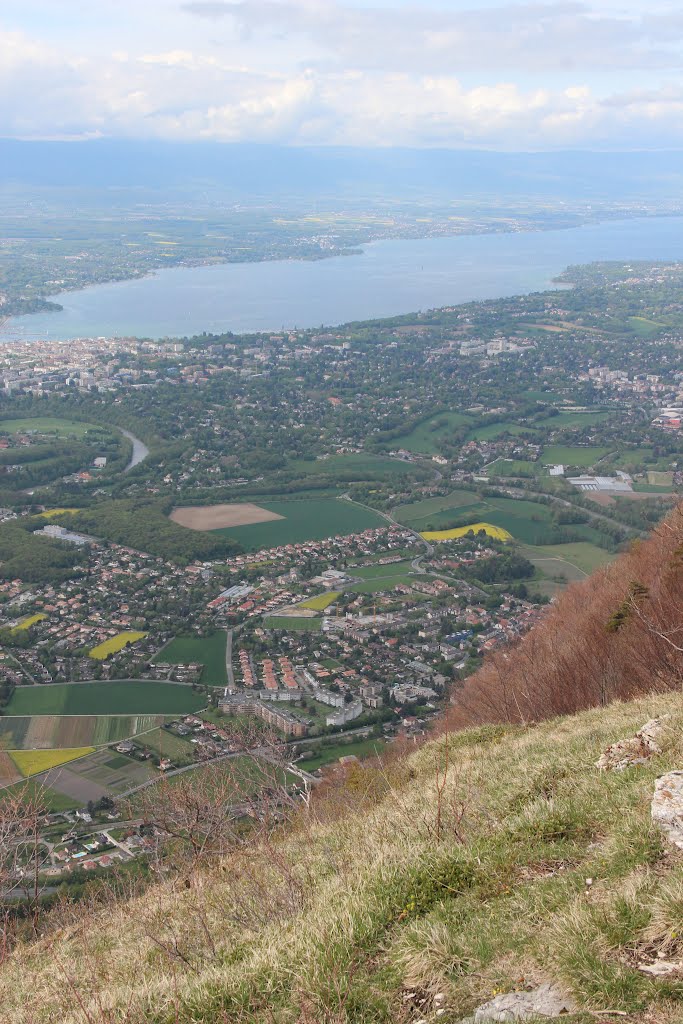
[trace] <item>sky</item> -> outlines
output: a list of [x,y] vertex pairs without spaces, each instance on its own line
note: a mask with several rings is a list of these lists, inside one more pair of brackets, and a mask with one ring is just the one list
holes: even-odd
[[683,147],[683,8],[679,3],[624,0],[558,0],[554,2],[483,0],[0,0],[0,137],[35,139],[120,138],[378,147],[397,146],[537,151],[563,149],[667,149]]

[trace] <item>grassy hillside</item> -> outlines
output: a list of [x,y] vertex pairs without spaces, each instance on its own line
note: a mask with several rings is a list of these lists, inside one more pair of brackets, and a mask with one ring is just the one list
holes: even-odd
[[[43,919],[38,937],[0,956],[0,1002],[3,1024],[378,1024],[457,1023],[495,994],[553,981],[575,1000],[578,1010],[566,1022],[626,1021],[630,1024],[679,1024],[683,1019],[683,969],[665,980],[639,971],[661,958],[683,962],[683,853],[671,847],[650,820],[650,805],[656,777],[683,766],[683,633],[683,513],[675,510],[651,537],[611,565],[565,591],[546,618],[513,649],[495,655],[455,693],[440,736],[349,767],[317,790],[310,805],[274,831],[263,828],[227,855],[190,870],[173,856],[153,887],[131,898],[109,894]],[[609,744],[632,736],[649,718],[668,715],[659,754],[621,772],[600,772],[595,763]]]
[[[683,763],[683,709],[679,695],[650,697],[529,728],[493,727],[443,736],[380,772],[372,764],[354,769],[344,793],[332,792],[286,836],[239,853],[186,884],[167,882],[131,902],[104,908],[11,955],[0,970],[0,999],[6,1024],[46,1022],[271,1022],[380,1024],[431,1019],[455,1022],[496,992],[552,978],[573,993],[583,1011],[569,1019],[582,1024],[611,1017],[597,1011],[621,1010],[631,1022],[679,1022],[683,984],[653,980],[635,969],[639,959],[650,961],[662,950],[673,960],[683,952],[680,855],[669,852],[649,818],[649,803],[656,775]],[[626,772],[600,774],[593,764],[608,743],[632,733],[650,716],[667,712],[672,716],[663,755]],[[437,1018],[430,1013],[432,995],[444,992],[447,1012]]]

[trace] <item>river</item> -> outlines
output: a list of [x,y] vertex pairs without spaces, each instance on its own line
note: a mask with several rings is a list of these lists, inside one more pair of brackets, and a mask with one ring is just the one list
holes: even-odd
[[144,443],[130,432],[120,427],[117,429],[127,438],[132,442],[133,447],[131,459],[123,471],[127,472],[142,462],[149,454],[149,449]]
[[553,277],[568,265],[599,260],[683,260],[683,217],[660,217],[612,221],[576,228],[543,232],[474,235],[416,240],[391,240],[367,244],[361,254],[313,262],[283,261],[171,268],[142,279],[95,286],[54,297],[65,307],[62,312],[13,319],[5,335],[0,327],[0,341],[13,337],[18,327],[29,338],[68,339],[78,337],[118,336],[161,337],[225,331],[243,332],[340,324],[353,320],[377,318],[474,300],[491,299],[550,288]]

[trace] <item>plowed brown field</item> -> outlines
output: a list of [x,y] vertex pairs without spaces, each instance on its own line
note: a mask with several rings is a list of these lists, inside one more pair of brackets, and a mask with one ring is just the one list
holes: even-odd
[[184,527],[197,531],[209,531],[266,522],[282,519],[285,517],[252,503],[241,503],[237,504],[227,504],[199,507],[180,507],[173,510],[170,516],[171,520]]

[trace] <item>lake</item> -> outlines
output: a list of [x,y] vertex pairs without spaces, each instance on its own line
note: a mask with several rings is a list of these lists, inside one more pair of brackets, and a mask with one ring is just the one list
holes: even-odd
[[335,325],[354,320],[373,319],[475,300],[491,299],[551,288],[552,278],[570,264],[604,260],[683,260],[683,217],[661,217],[613,221],[571,229],[529,233],[493,234],[417,240],[388,240],[368,244],[361,255],[332,258],[316,262],[284,261],[165,269],[147,278],[96,286],[55,296],[64,307],[63,312],[13,319],[11,328],[20,328],[27,336],[67,340],[74,337],[125,336],[164,337],[223,331],[246,332]]

